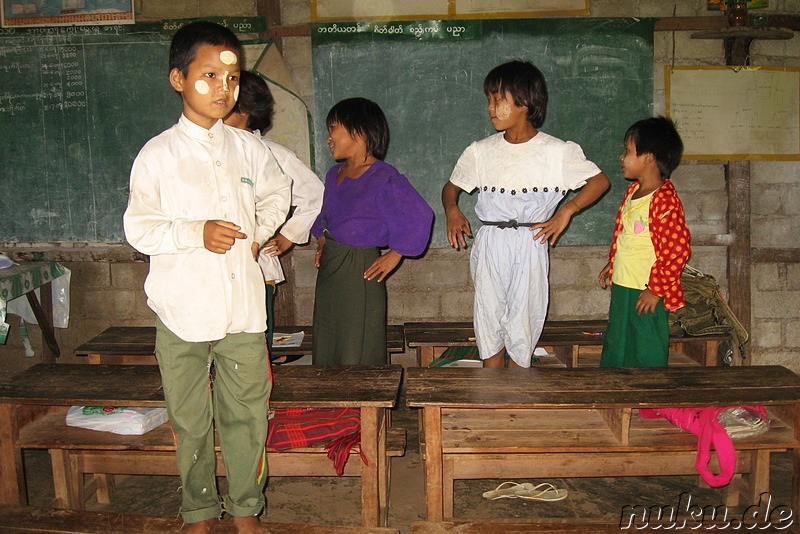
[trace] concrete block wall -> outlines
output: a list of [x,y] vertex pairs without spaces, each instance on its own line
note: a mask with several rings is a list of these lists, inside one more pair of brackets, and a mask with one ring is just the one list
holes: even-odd
[[[147,308],[142,288],[147,269],[147,263],[95,261],[65,263],[73,271],[71,321],[70,329],[56,331],[66,361],[79,361],[69,356],[75,347],[111,325],[153,325],[154,314]],[[469,276],[468,252],[434,248],[419,259],[406,259],[388,281],[390,322],[471,320],[473,290]],[[800,371],[795,354],[800,346],[800,264],[759,263],[753,266],[753,302],[751,355],[754,363],[780,363]],[[755,162],[751,163],[753,247],[799,248],[800,238],[794,230],[800,221],[800,162]],[[606,261],[607,247],[570,247],[557,245],[551,252],[551,319],[603,318],[607,313],[608,293],[598,288],[595,277]],[[714,162],[685,162],[676,172],[673,179],[685,206],[689,226],[695,236],[724,234],[726,230],[726,189],[723,164]],[[654,113],[665,113],[664,65],[723,65],[724,55],[721,41],[691,39],[691,32],[655,32],[655,73]],[[201,16],[245,16],[256,14],[256,0],[184,0],[172,2],[136,0],[137,19],[142,21]],[[653,0],[592,0],[591,15],[618,17],[723,16],[705,9],[705,0],[664,2]],[[295,248],[290,259],[297,279],[294,301],[298,323],[311,324],[316,270],[313,265],[314,244]],[[310,37],[283,37],[283,56],[308,106],[314,108]],[[755,41],[751,48],[753,64],[800,66],[800,38],[787,41]],[[726,248],[696,245],[690,265],[715,276],[726,290]],[[310,22],[310,0],[281,0],[282,24],[288,26]],[[6,347],[0,347],[0,354],[11,367],[32,363],[39,358],[26,359],[15,328]],[[800,0],[772,0],[764,13],[800,14]],[[30,332],[36,348],[41,347],[35,327]],[[397,361],[410,362],[407,355]]]

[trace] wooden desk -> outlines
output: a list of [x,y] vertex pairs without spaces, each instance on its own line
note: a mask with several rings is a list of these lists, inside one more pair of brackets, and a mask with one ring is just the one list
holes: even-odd
[[[77,405],[165,407],[161,379],[158,367],[150,365],[64,365],[38,364],[0,383],[0,504],[26,504],[26,486],[19,441],[26,428],[58,407]],[[385,454],[389,409],[396,405],[402,373],[401,366],[364,366],[342,367],[308,366],[275,366],[274,371],[274,385],[270,405],[275,408],[300,407],[358,407],[361,413],[361,450],[371,462],[361,466],[362,504],[362,525],[377,526],[386,522],[388,498],[389,462]],[[127,454],[136,454],[135,436],[120,436],[124,443],[108,446],[109,450],[123,451]],[[70,445],[65,443],[61,445],[67,450]]]
[[[44,363],[54,363],[56,358],[60,356],[60,351],[54,334],[52,308],[52,280],[69,273],[62,265],[56,262],[26,262],[0,270],[0,306],[4,312],[7,302],[25,294],[42,332],[45,352]],[[39,287],[45,288],[42,294],[45,305],[41,305],[34,292]],[[5,317],[4,313],[0,318]]]
[[[87,356],[88,362],[92,364],[103,363],[155,363],[155,327],[110,327],[97,336],[76,348],[74,352],[75,356]],[[302,331],[306,334],[300,347],[279,347],[273,348],[273,356],[299,356],[311,354],[312,350],[313,330],[311,326],[277,326],[274,331],[282,333],[293,333]],[[388,325],[387,330],[387,349],[389,353],[401,353],[406,349],[403,325]]]
[[645,420],[636,413],[637,408],[753,405],[769,405],[773,428],[761,436],[736,442],[739,460],[736,473],[750,473],[747,498],[757,501],[759,491],[769,491],[769,453],[793,449],[794,463],[791,505],[795,511],[800,503],[800,436],[797,419],[800,415],[800,377],[782,366],[750,366],[740,367],[521,369],[422,368],[407,369],[407,405],[422,408],[427,512],[427,521],[439,521],[453,515],[453,479],[502,478],[516,480],[529,478],[589,476],[644,476],[694,473],[697,437],[660,419]]
[[[573,321],[546,321],[537,346],[551,347],[559,361],[567,367],[578,367],[582,349],[589,347],[602,347],[603,336],[598,334],[604,333],[607,326],[607,320],[577,320]],[[426,367],[449,347],[476,345],[473,322],[410,322],[404,324],[405,336],[408,346],[417,350],[417,365]],[[730,338],[724,335],[713,336],[670,336],[670,346],[674,351],[685,354],[702,366],[717,366],[719,343]]]

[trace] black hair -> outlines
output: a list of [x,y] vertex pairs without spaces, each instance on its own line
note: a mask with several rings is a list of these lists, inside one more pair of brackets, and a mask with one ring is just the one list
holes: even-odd
[[495,67],[487,75],[484,81],[484,93],[488,96],[493,93],[508,91],[511,95],[516,106],[520,107],[524,106],[528,107],[527,119],[535,129],[539,129],[545,121],[548,98],[548,93],[545,79],[541,71],[530,62],[514,60]]
[[172,38],[169,55],[169,70],[178,69],[184,76],[187,74],[189,65],[195,59],[197,48],[202,45],[225,46],[236,52],[240,59],[242,54],[241,43],[232,31],[218,24],[206,21],[194,21],[180,28]]
[[275,101],[265,80],[257,74],[243,69],[240,73],[238,99],[231,113],[244,113],[248,114],[246,127],[251,130],[258,130],[263,134],[272,127]]
[[624,141],[631,140],[636,150],[637,155],[651,154],[655,157],[662,179],[667,179],[679,164],[683,153],[683,143],[672,120],[663,116],[659,116],[638,121],[628,128],[625,134]]
[[384,159],[388,148],[389,140],[389,127],[384,114],[378,104],[365,98],[356,97],[343,100],[334,105],[329,112],[326,119],[326,125],[329,129],[335,123],[344,127],[351,136],[364,136],[368,153],[380,160]]

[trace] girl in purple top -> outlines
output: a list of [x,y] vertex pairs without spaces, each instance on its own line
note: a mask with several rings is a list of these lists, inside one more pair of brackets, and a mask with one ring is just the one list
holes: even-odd
[[[383,160],[389,143],[389,129],[384,115],[378,104],[363,98],[350,98],[337,103],[329,112],[326,121],[329,134],[327,141],[334,159],[341,162],[331,168],[326,177],[322,209],[311,231],[319,242],[314,264],[319,268],[316,286],[313,325],[313,363],[322,365],[386,364],[386,290],[383,281],[398,265],[404,256],[418,256],[424,252],[430,238],[433,216],[432,210],[404,176]],[[387,247],[388,251],[382,255],[379,249]]]

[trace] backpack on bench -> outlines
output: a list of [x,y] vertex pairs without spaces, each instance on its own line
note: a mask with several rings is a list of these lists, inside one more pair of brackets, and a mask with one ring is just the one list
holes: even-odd
[[670,314],[670,335],[674,336],[687,335],[692,336],[715,335],[730,335],[730,340],[720,344],[720,362],[726,365],[741,365],[746,357],[744,346],[749,337],[747,332],[733,313],[720,291],[719,286],[715,278],[687,265],[681,276],[681,280],[686,306]]

